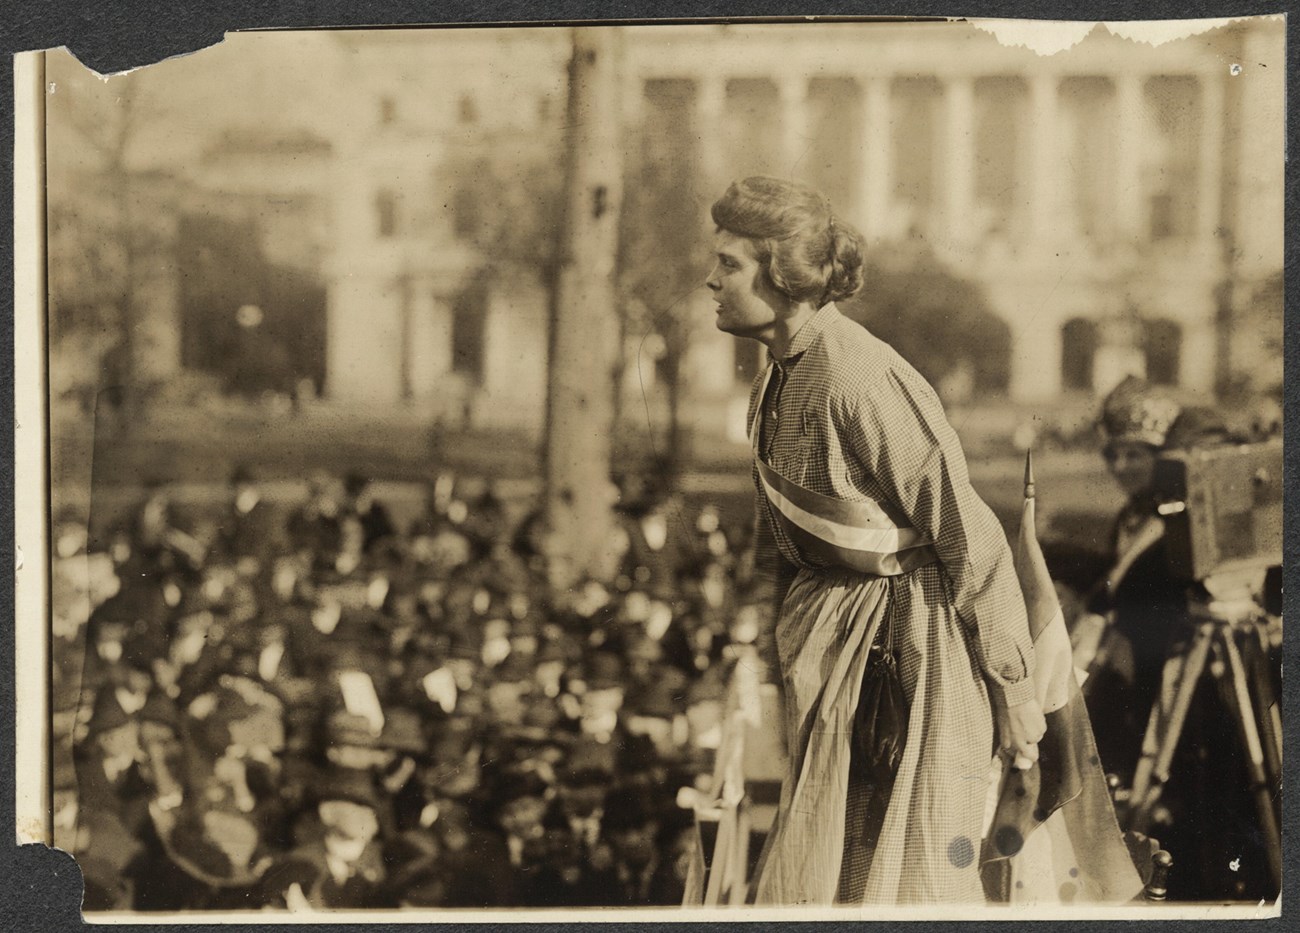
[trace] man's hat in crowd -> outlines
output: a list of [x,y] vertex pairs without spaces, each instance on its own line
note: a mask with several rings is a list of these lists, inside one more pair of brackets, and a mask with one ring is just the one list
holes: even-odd
[[241,462],[235,465],[230,474],[229,482],[230,486],[247,485],[254,484],[258,478],[255,472],[250,465]]
[[612,780],[616,766],[615,750],[610,743],[599,743],[589,739],[581,739],[574,744],[559,772],[562,783],[572,786],[578,786],[592,784],[607,784]]
[[488,801],[490,809],[497,810],[517,800],[530,797],[545,798],[548,788],[547,782],[534,770],[525,768],[513,768],[499,774],[492,784]]
[[602,830],[611,833],[634,829],[641,829],[656,821],[657,816],[645,801],[645,795],[636,789],[619,787],[611,790],[606,796],[602,821]]
[[123,708],[112,689],[101,689],[96,697],[88,726],[87,737],[93,737],[128,725],[133,721]]
[[603,651],[596,651],[589,657],[586,667],[586,682],[590,690],[598,690],[624,686],[626,682],[622,658],[613,652]]
[[347,801],[378,810],[379,800],[370,772],[356,769],[336,766],[326,770],[315,787],[315,796],[318,802],[323,803],[331,801]]
[[714,666],[705,671],[687,690],[687,705],[691,706],[703,702],[724,702],[727,694],[727,684],[725,676],[718,667]]
[[409,755],[425,755],[429,749],[429,743],[423,731],[420,718],[414,711],[404,707],[394,707],[386,709],[383,729],[376,743],[378,747]]
[[162,690],[154,689],[149,694],[144,705],[139,712],[140,722],[150,722],[168,727],[174,732],[180,734],[182,721],[175,703]]
[[671,719],[680,712],[684,712],[687,704],[687,678],[679,669],[666,665],[656,665],[652,679],[645,686],[634,692],[627,702],[628,711],[633,715]]
[[1166,391],[1134,376],[1128,376],[1107,395],[1102,407],[1100,425],[1108,443],[1123,442],[1140,442],[1156,447],[1164,447],[1170,430],[1181,411],[1181,404]]
[[371,731],[369,721],[365,717],[351,713],[344,709],[338,709],[329,715],[326,724],[326,733],[329,744],[333,746],[353,746],[367,748],[379,748],[379,737]]

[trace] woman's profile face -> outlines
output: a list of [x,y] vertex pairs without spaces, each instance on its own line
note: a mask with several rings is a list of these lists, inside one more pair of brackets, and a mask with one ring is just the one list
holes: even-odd
[[1148,491],[1152,485],[1157,452],[1155,448],[1145,443],[1133,441],[1121,441],[1108,444],[1103,453],[1111,475],[1128,496],[1134,496]]
[[713,293],[717,308],[716,327],[724,332],[738,336],[759,339],[773,331],[778,317],[777,309],[788,303],[771,284],[756,257],[753,242],[725,231],[718,231],[714,240],[715,265],[705,284]]

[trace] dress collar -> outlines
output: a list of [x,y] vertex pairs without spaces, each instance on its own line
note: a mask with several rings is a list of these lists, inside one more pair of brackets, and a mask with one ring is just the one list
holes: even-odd
[[783,356],[778,361],[769,349],[768,354],[769,361],[786,363],[792,361],[808,349],[834,318],[838,317],[839,313],[834,303],[828,303],[815,312],[800,328],[793,337]]

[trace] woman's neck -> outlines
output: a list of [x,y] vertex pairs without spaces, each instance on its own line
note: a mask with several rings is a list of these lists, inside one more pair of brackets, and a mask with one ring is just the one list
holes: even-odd
[[818,311],[812,304],[805,302],[792,305],[789,313],[779,315],[775,322],[770,340],[766,341],[774,358],[778,360],[783,359],[796,334],[811,318]]

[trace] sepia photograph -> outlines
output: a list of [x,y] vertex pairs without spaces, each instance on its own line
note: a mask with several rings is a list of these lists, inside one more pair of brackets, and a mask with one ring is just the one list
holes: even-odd
[[82,873],[87,922],[332,922],[1277,917],[1281,895],[1285,16],[1113,23],[950,19],[788,20],[244,31],[205,49],[115,74],[95,73],[65,47],[17,56],[17,126],[16,249],[18,826],[20,837],[69,852]]

